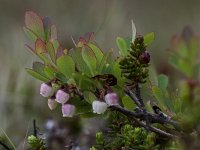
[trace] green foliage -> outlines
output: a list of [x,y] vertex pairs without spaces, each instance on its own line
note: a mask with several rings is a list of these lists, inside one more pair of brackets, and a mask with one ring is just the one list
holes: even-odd
[[47,150],[47,147],[46,149],[45,144],[42,139],[36,137],[32,135],[28,137],[28,141],[29,147],[31,150]]
[[59,57],[56,62],[57,66],[61,73],[67,77],[69,79],[75,71],[75,64],[73,60],[70,56],[64,55],[60,57]]
[[155,37],[154,36],[154,32],[153,32],[146,34],[144,37],[144,43],[147,47],[148,46],[153,42]]
[[126,96],[125,95],[122,99],[122,102],[125,108],[129,110],[134,110],[134,109],[136,106],[132,99],[130,97]]
[[142,128],[135,127],[131,122],[129,122],[125,116],[119,116],[119,114],[115,113],[117,114],[112,114],[111,119],[109,131],[105,133],[100,132],[96,133],[96,145],[92,147],[94,148],[92,149],[103,150],[122,149],[122,148],[129,149],[134,149],[145,150],[149,149],[150,150],[154,150],[159,149],[159,145],[156,145],[156,140],[157,136],[153,133],[149,133]]
[[127,45],[125,39],[121,38],[122,37],[117,37],[116,42],[118,46],[118,47],[120,50],[120,55],[122,56],[126,56],[128,54],[128,50]]
[[[24,30],[28,37],[33,40],[34,44],[33,48],[28,45],[25,46],[39,58],[42,62],[34,62],[32,68],[27,68],[26,71],[35,78],[52,85],[55,91],[62,88],[66,90],[70,96],[68,103],[76,106],[76,114],[84,118],[93,117],[98,116],[92,112],[92,103],[96,100],[105,100],[105,95],[111,92],[116,92],[120,100],[119,104],[123,106],[124,110],[129,110],[137,113],[136,105],[134,102],[135,99],[127,96],[125,90],[131,90],[140,101],[142,101],[141,93],[135,88],[148,81],[150,56],[146,49],[154,41],[154,33],[152,32],[144,36],[136,36],[136,29],[132,20],[132,38],[127,38],[117,37],[116,41],[120,55],[116,59],[113,54],[113,49],[109,49],[106,53],[99,47],[94,39],[93,33],[90,33],[83,37],[81,37],[75,46],[68,51],[62,47],[57,38],[57,31],[55,25],[46,17],[42,18],[32,11],[27,11],[25,17],[25,25]],[[200,103],[200,85],[198,79],[199,75],[198,44],[198,40],[191,32],[189,37],[183,34],[174,41],[170,49],[170,56],[169,61],[171,65],[182,73],[186,77],[179,83],[174,85],[176,89],[179,84],[177,92],[170,85],[169,78],[162,74],[157,76],[151,69],[150,71],[153,77],[151,77],[154,81],[149,81],[147,94],[153,97],[155,102],[163,113],[168,115],[166,122],[173,118],[181,123],[181,130],[185,131],[187,139],[198,139],[199,136],[192,137],[190,133],[196,133],[200,123],[200,115],[199,111]],[[147,132],[144,128],[138,126],[132,119],[128,118],[120,113],[114,113],[107,110],[106,118],[109,119],[109,130],[105,132],[98,132],[96,135],[96,145],[91,148],[91,150],[99,150],[127,149],[152,150],[169,148],[167,149],[173,149],[178,147],[179,142],[175,141],[173,142],[160,137],[154,133]],[[28,139],[30,148],[44,150],[45,146],[42,140],[31,135]],[[166,127],[165,123],[161,124],[149,123],[153,126],[157,126],[161,129],[172,129]],[[138,108],[140,112],[145,113],[146,108]],[[142,119],[148,124],[150,120]],[[146,106],[149,108],[151,103],[149,102]],[[159,115],[157,111],[153,115]],[[109,82],[111,79],[116,81]]]
[[90,70],[92,76],[94,76],[96,72],[97,62],[97,58],[96,60],[95,54],[90,48],[84,47],[83,46],[82,53],[82,57],[85,62]]
[[119,62],[121,70],[122,70],[122,75],[126,78],[131,81],[131,84],[140,83],[145,83],[148,75],[148,69],[147,69],[149,61],[150,61],[150,56],[148,52],[147,53],[146,48],[143,37],[137,37],[134,42],[135,43],[131,43],[131,48],[127,51],[129,52],[128,55],[121,59],[121,61]]
[[196,78],[198,73],[199,67],[198,68],[199,63],[198,60],[198,48],[199,50],[198,40],[196,36],[194,35],[190,29],[187,28],[183,31],[184,33],[188,32],[188,35],[177,36],[173,38],[172,42],[173,44],[170,49],[170,54],[169,63],[175,68],[180,71],[187,77],[192,78]]
[[164,110],[169,113],[170,112],[174,112],[174,105],[175,101],[174,100],[171,96],[167,88],[168,84],[168,77],[162,74],[157,77],[157,81],[158,85],[156,85],[152,86],[152,93],[154,97],[155,97],[160,108],[162,108],[162,110]]

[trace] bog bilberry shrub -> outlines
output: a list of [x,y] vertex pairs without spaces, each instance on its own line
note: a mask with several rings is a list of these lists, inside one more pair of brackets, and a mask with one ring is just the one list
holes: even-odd
[[[185,81],[181,82],[180,87],[180,92],[175,94],[168,90],[169,78],[164,74],[152,76],[153,69],[149,73],[149,68],[151,60],[149,47],[154,39],[154,34],[153,32],[143,36],[136,35],[136,28],[132,21],[132,34],[131,38],[127,38],[117,37],[117,45],[119,49],[119,55],[114,57],[112,48],[104,52],[97,43],[94,37],[94,33],[89,33],[82,37],[77,41],[73,41],[75,47],[71,48],[63,48],[57,37],[57,31],[55,26],[48,17],[41,17],[32,11],[27,11],[25,15],[25,23],[24,32],[33,40],[35,47],[25,46],[42,61],[34,62],[32,68],[25,68],[29,74],[43,82],[40,88],[40,94],[44,97],[48,97],[48,105],[51,110],[55,109],[57,103],[62,104],[62,109],[63,117],[70,117],[78,115],[89,117],[106,113],[109,117],[111,123],[108,134],[98,133],[96,139],[98,144],[90,149],[162,149],[172,143],[171,146],[178,145],[178,140],[184,143],[188,140],[194,139],[198,139],[198,133],[195,137],[191,137],[191,133],[197,133],[199,125],[200,115],[198,106],[200,106],[199,97],[200,85],[198,79],[199,74],[197,57],[198,53],[197,38],[190,32],[186,32],[173,43],[170,58],[170,64],[183,73]],[[149,97],[149,99],[142,95],[144,90]],[[192,144],[185,144],[186,147]]]

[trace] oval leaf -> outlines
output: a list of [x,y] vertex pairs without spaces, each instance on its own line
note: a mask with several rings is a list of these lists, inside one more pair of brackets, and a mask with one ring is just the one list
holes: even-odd
[[47,79],[47,78],[43,76],[31,69],[27,68],[26,69],[27,73],[34,77],[35,78],[42,81],[46,82],[50,79]]
[[47,41],[46,47],[47,45],[47,50],[53,63],[57,62],[56,61],[56,56],[54,47],[51,41],[49,41],[48,43]]
[[158,76],[158,87],[164,91],[165,91],[168,85],[168,77],[166,75],[162,74]]
[[91,74],[94,76],[96,71],[96,67],[97,61],[94,53],[90,48],[84,47],[82,49],[82,57],[85,62],[90,70]]
[[126,40],[120,37],[117,37],[116,41],[119,49],[120,49],[120,55],[125,56],[128,54],[128,49],[126,44]]
[[150,32],[152,33],[148,33],[148,34],[144,36],[144,42],[146,46],[149,46],[154,40],[154,32]]
[[97,46],[91,43],[90,43],[87,45],[91,48],[95,55],[97,60],[97,65],[99,65],[103,57],[103,53],[101,49]]
[[58,68],[60,72],[64,74],[65,76],[69,78],[73,76],[72,75],[75,71],[75,65],[73,60],[70,56],[66,55],[62,55],[64,56],[59,57],[56,62]]
[[36,14],[35,12],[31,11],[26,11],[25,16],[25,26],[32,31],[40,38],[44,40],[45,38],[44,34],[44,30],[43,23],[41,17]]
[[129,110],[133,110],[136,106],[132,99],[130,97],[126,96],[125,95],[122,99],[122,102],[125,108],[127,108]]
[[37,39],[38,38],[36,34],[29,29],[25,27],[23,27],[23,29],[25,33],[29,38],[35,42]]

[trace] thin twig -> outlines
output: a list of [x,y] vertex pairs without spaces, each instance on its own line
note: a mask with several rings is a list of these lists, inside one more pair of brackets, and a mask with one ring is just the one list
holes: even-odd
[[[179,126],[179,125],[176,121],[169,119],[161,118],[159,115],[155,114],[154,114],[147,112],[147,116],[151,124],[152,123],[168,124],[170,124],[176,128],[180,127]],[[118,111],[129,117],[132,116],[133,116],[142,120],[145,120],[145,115],[142,111],[138,112],[136,112],[130,111],[124,108],[119,105],[114,105],[109,107],[112,109]]]
[[135,88],[136,96],[138,99],[138,100],[143,108],[145,107],[145,105],[141,97],[140,89],[139,84],[136,84]]
[[[131,118],[139,125],[142,127],[144,127],[146,130],[151,131],[157,133],[162,136],[168,137],[170,138],[175,137],[175,136],[171,134],[161,130],[157,128],[151,126],[145,123],[138,120],[137,118],[145,120],[143,119],[145,119],[145,115],[142,111],[142,113],[136,113],[123,108],[124,107],[122,107],[118,105],[112,105],[114,106],[110,106],[110,110],[111,109],[118,111]],[[162,120],[162,121],[158,118],[156,116],[149,113],[147,113],[148,117],[152,117],[148,120],[156,122],[157,120],[160,124],[162,122],[162,124],[166,123],[170,123],[171,125],[171,122]]]

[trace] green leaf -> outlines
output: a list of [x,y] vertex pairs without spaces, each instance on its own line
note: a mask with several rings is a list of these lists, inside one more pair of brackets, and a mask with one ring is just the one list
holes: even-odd
[[54,47],[51,41],[49,41],[48,43],[47,41],[46,47],[47,45],[47,50],[53,63],[56,63],[56,56]]
[[178,65],[179,61],[178,63],[179,58],[176,54],[172,54],[169,59],[169,62],[174,68],[179,69],[179,63]]
[[49,41],[50,40],[50,36],[51,32],[50,34],[51,30],[51,27],[52,23],[49,17],[43,17],[42,19],[44,30],[45,37],[45,41]]
[[47,78],[43,76],[31,69],[27,68],[26,69],[27,73],[28,73],[35,78],[42,81],[46,82],[50,79],[47,79]]
[[44,30],[43,23],[41,17],[36,14],[35,12],[31,11],[26,11],[25,16],[25,24],[26,28],[30,29],[31,31],[35,33],[38,37],[39,39],[40,37],[43,41],[45,39]]
[[62,55],[64,56],[59,57],[56,62],[58,68],[61,73],[62,73],[68,78],[72,77],[72,75],[75,71],[75,64],[73,60],[70,56],[66,55]]
[[92,104],[93,101],[97,100],[96,96],[91,92],[89,91],[84,91],[83,94],[84,98],[88,103]]
[[117,83],[118,85],[123,86],[124,84],[124,80],[122,76],[121,75],[121,71],[119,63],[119,60],[115,60],[115,62],[112,68],[112,72],[111,72],[117,79]]
[[117,37],[116,41],[119,49],[120,49],[120,55],[125,56],[128,54],[128,50],[125,39],[121,38],[122,37]]
[[126,96],[125,95],[122,99],[122,102],[125,108],[129,110],[133,110],[136,106],[132,99],[130,97]]
[[92,90],[96,87],[96,83],[90,78],[83,74],[75,73],[73,76],[78,87],[83,90]]
[[104,56],[101,62],[99,67],[98,68],[98,72],[101,73],[103,72],[103,70],[108,62],[109,61],[112,59],[113,58],[111,58],[113,53],[113,49],[109,49]]
[[136,28],[134,23],[132,19],[131,21],[132,29],[132,43],[134,43],[136,35]]
[[165,98],[163,93],[161,89],[156,86],[153,86],[152,89],[153,96],[157,99],[158,102],[160,107],[161,107],[161,109],[165,108],[165,104],[164,100]]
[[91,48],[95,55],[97,60],[97,65],[99,65],[101,61],[102,60],[104,55],[103,54],[102,50],[97,46],[92,43],[90,43],[87,45]]
[[65,77],[67,76],[65,76],[61,73],[56,72],[55,74],[54,72],[54,76],[58,79],[63,83],[67,83],[68,81],[69,80]]
[[83,59],[82,56],[82,48],[78,47],[80,48],[77,48],[73,49],[71,53],[70,54],[74,61],[76,65],[76,66],[78,69],[79,70],[84,73],[90,76],[91,76],[91,73],[87,65]]
[[47,77],[51,79],[54,78],[55,71],[54,70],[54,69],[49,66],[45,66],[44,68],[44,72]]
[[166,91],[168,84],[169,79],[168,78],[166,75],[162,74],[158,76],[158,87],[164,91]]
[[95,75],[96,71],[97,60],[93,51],[90,49],[86,47],[83,47],[82,50],[82,57],[85,62],[90,70],[90,71],[93,77]]
[[25,27],[23,27],[23,29],[25,33],[31,40],[36,41],[37,39],[37,35],[29,29]]
[[33,66],[32,67],[34,71],[45,77],[46,77],[46,75],[44,71],[44,69],[45,65],[40,62],[33,62]]
[[60,46],[60,45],[59,41],[55,39],[54,41],[52,38],[51,43],[52,43],[56,53],[57,51]]
[[47,54],[45,53],[40,53],[42,54],[37,54],[40,59],[46,64],[51,64]]
[[149,46],[154,40],[154,32],[150,32],[152,33],[148,33],[148,34],[144,36],[144,42],[146,46]]

